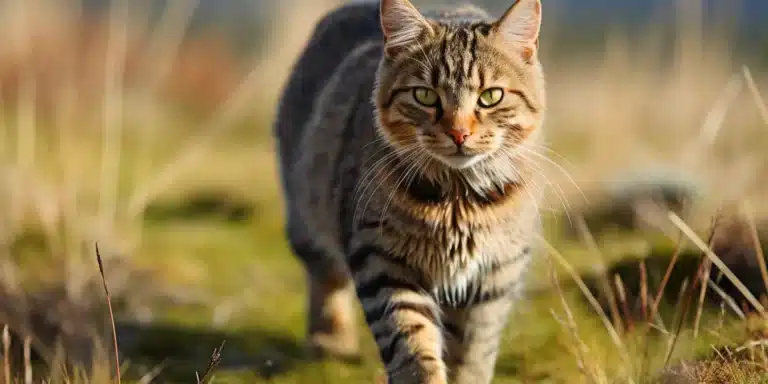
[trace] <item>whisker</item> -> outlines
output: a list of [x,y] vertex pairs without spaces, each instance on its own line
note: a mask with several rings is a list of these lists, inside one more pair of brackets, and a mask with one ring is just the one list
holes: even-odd
[[401,163],[396,166],[388,172],[385,176],[381,178],[377,184],[376,188],[372,191],[359,217],[364,217],[366,211],[371,200],[375,195],[376,192],[381,185],[386,180],[399,169],[404,166],[408,166],[410,164],[410,160],[415,156],[417,156],[421,153],[412,149],[409,153],[401,158]]
[[[538,195],[542,195],[541,191],[538,188],[533,181],[526,178],[524,174],[516,167],[512,161],[510,156],[504,156],[499,159],[504,162],[507,167],[515,173],[515,177],[519,180],[522,180],[525,186],[524,191],[528,196],[534,204],[537,211],[539,210],[540,206],[540,200],[535,197],[532,193],[531,189],[534,189]],[[501,151],[504,151],[503,147]]]
[[553,188],[563,204],[564,208],[570,209],[570,205],[565,197],[565,193],[558,183],[551,180],[546,174],[543,168],[533,159],[528,157],[525,154],[521,153],[516,156],[525,161],[538,175],[542,177],[547,184],[548,185]]
[[573,186],[574,186],[585,201],[588,200],[585,194],[578,184],[577,184],[568,171],[559,164],[548,157],[529,148],[522,146],[518,148],[538,157],[539,158],[545,161],[549,164],[553,166],[564,175]]
[[[356,194],[356,202],[353,216],[355,220],[363,216],[371,200],[380,186],[382,181],[387,178],[403,164],[401,164],[392,169],[383,177],[379,177],[389,166],[393,161],[410,156],[420,145],[418,143],[402,147],[384,156],[381,160],[377,161],[368,173],[375,177],[367,182],[367,177],[359,182],[358,186],[366,184],[360,195]],[[368,198],[360,214],[358,214],[359,205],[365,195],[366,197],[366,192],[374,182],[376,186],[372,192],[368,194]],[[372,172],[376,172],[375,176]]]
[[[377,133],[374,138],[373,140],[363,146],[362,149],[366,149],[368,147],[375,144],[388,141],[387,137],[381,134]],[[408,139],[417,137],[417,135],[415,134],[410,136],[409,135]]]
[[[381,173],[385,170],[387,166],[398,158],[399,154],[396,150],[385,155],[374,163],[368,171],[360,178],[353,194],[355,197],[355,208],[354,212],[357,212],[361,200],[370,186]],[[418,143],[414,143],[402,147],[401,150],[407,152],[418,147]],[[357,219],[357,214],[353,216]],[[381,151],[377,151],[378,154]]]
[[[408,167],[402,176],[396,181],[395,185],[389,195],[380,215],[380,221],[382,221],[386,215],[386,213],[392,200],[401,184],[405,181],[407,186],[411,183],[407,181],[410,177],[416,178],[414,177],[418,175],[414,171],[418,169],[418,164],[420,164],[423,160],[428,155],[423,152],[415,151],[417,157],[412,161],[410,163]],[[413,176],[410,176],[413,171]]]
[[546,144],[538,143],[532,143],[526,145],[532,146],[537,149],[541,149],[546,151],[558,157],[559,160],[563,161],[566,165],[571,166],[573,166],[572,162],[571,162],[565,157],[547,145]]
[[[392,147],[386,144],[369,155],[367,159],[363,161],[364,162],[360,165],[364,167],[368,162],[376,158],[376,155],[383,151],[392,149]],[[417,142],[417,136],[415,135],[412,137],[407,137],[401,145],[405,146],[409,146]],[[387,138],[383,137],[380,137],[362,147],[364,149],[373,144],[387,143]]]
[[564,192],[560,186],[549,178],[544,171],[534,159],[527,157],[522,153],[518,153],[517,157],[525,161],[531,168],[554,192],[565,212],[569,222],[573,222],[570,212],[571,208],[570,204],[567,199]]
[[[387,150],[391,150],[392,152],[385,155],[381,158],[377,159],[375,163],[370,168],[375,169],[379,162],[391,156],[398,156],[398,150],[386,145],[378,149],[369,155],[367,159],[364,160],[362,164],[362,168],[369,164],[369,162],[377,158],[380,153]],[[414,140],[404,143],[402,148],[408,150],[419,143]]]

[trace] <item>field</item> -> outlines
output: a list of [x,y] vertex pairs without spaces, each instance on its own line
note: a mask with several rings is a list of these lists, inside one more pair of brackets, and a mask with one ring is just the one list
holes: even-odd
[[[19,382],[113,382],[116,376],[112,329],[103,282],[107,284],[115,321],[122,382],[309,383],[379,382],[382,372],[371,337],[365,331],[361,363],[325,362],[308,360],[303,348],[305,294],[302,267],[289,251],[283,233],[282,203],[271,129],[275,100],[291,63],[317,19],[332,4],[320,1],[282,10],[260,48],[247,56],[214,29],[187,30],[193,2],[173,2],[153,21],[142,7],[119,1],[98,16],[87,16],[69,2],[0,1],[0,30],[7,40],[0,49],[0,300],[1,382],[12,375]],[[496,383],[643,383],[692,375],[705,382],[768,383],[762,307],[766,301],[760,238],[768,235],[768,154],[768,66],[730,46],[728,27],[713,28],[698,19],[697,1],[686,1],[670,27],[649,24],[642,33],[629,34],[618,28],[580,51],[551,26],[552,42],[542,41],[542,59],[548,71],[550,113],[546,124],[550,158],[540,164],[548,179],[543,213],[546,231],[526,292],[510,322],[497,368]],[[637,185],[681,186],[696,193],[679,217],[638,199],[615,213],[609,209]],[[721,259],[745,286],[713,278],[703,291],[698,276],[717,269]],[[615,228],[628,211],[633,212],[626,228]],[[203,378],[218,347],[222,349],[207,378]],[[96,244],[104,266],[103,281],[96,258]],[[708,242],[718,255],[702,253]],[[675,257],[670,278],[663,277]]]

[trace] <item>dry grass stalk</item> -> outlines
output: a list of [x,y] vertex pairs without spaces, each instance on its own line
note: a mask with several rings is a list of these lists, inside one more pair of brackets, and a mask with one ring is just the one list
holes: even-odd
[[31,360],[31,337],[26,337],[24,341],[23,348],[24,370],[24,384],[32,384],[33,380],[33,374]]
[[202,375],[202,376],[197,372],[195,373],[196,379],[197,384],[207,384],[212,381],[214,372],[216,368],[217,368],[221,361],[221,353],[225,344],[226,340],[224,340],[219,347],[214,349],[210,359],[208,365]]
[[596,369],[597,370],[590,369],[586,358],[589,353],[589,349],[580,336],[576,322],[571,309],[566,299],[558,278],[557,273],[551,260],[548,260],[551,281],[560,299],[562,307],[567,320],[561,320],[557,315],[553,309],[550,309],[552,315],[558,323],[568,330],[573,338],[577,355],[577,361],[579,368],[584,376],[592,381],[592,383],[598,383],[603,382],[604,377],[598,376],[602,370]]
[[644,260],[639,261],[640,280],[640,288],[641,310],[644,322],[649,322],[648,311],[648,287],[646,266]]
[[[645,260],[641,260],[639,263],[639,267],[641,278],[640,287],[641,309],[643,320],[646,324],[652,324],[652,319],[649,315],[648,308],[649,310],[648,295],[648,283],[646,265]],[[642,349],[642,359],[640,359],[640,369],[639,367],[640,377],[648,377],[646,370],[649,366],[649,345],[648,343],[649,339],[648,335],[652,327],[643,328]]]
[[690,280],[686,277],[682,282],[678,292],[677,301],[677,302],[681,302],[683,298]]
[[118,343],[115,323],[110,294],[109,293],[105,277],[102,259],[99,250],[97,243],[95,246],[96,255],[103,286],[106,296],[113,336],[115,359],[116,379],[118,384],[121,382],[121,374]]
[[[691,301],[698,284],[702,284],[706,281],[709,281],[709,276],[703,274],[707,267],[706,259],[702,255],[702,260],[699,265],[695,274],[694,279],[686,291],[681,290],[680,296],[681,300],[677,300],[683,304],[679,312],[675,331],[670,339],[664,360],[664,367],[667,368],[682,330],[683,325],[688,313]],[[710,245],[714,238],[720,218],[719,212],[712,221],[708,241]]]
[[[742,320],[746,320],[745,312],[741,310],[735,300],[719,287],[715,282],[710,279],[708,282],[708,286],[723,299],[723,303],[728,305],[738,317]],[[720,328],[722,328],[722,320],[720,323]]]
[[768,124],[768,107],[765,102],[760,92],[748,67],[744,66],[742,68],[742,72],[756,104],[760,112],[761,117],[766,124]]
[[3,355],[4,377],[5,381],[3,382],[6,384],[11,384],[11,369],[10,354],[11,342],[10,333],[8,325],[5,325],[2,333]]
[[541,237],[541,242],[548,253],[567,273],[574,281],[598,315],[609,335],[614,345],[617,349],[625,365],[624,368],[630,371],[625,373],[625,377],[628,383],[634,384],[633,371],[633,364],[631,360],[626,346],[598,301],[589,289],[581,277],[561,253],[548,242]]
[[742,206],[742,211],[747,220],[746,220],[749,227],[750,235],[752,239],[757,260],[766,290],[764,294],[768,294],[768,268],[766,267],[766,263],[761,241],[758,231],[754,216],[751,209],[750,209],[745,202]]
[[163,364],[160,364],[155,367],[149,372],[142,376],[139,381],[138,384],[149,384],[153,383],[156,378],[158,377],[165,367]]
[[668,341],[667,349],[665,353],[664,363],[663,365],[666,369],[669,364],[676,345],[682,330],[682,326],[686,316],[690,302],[691,294],[687,294],[695,289],[696,283],[695,285],[696,279],[689,287],[685,287],[691,289],[681,290],[680,299],[682,300],[678,301],[683,303],[683,307],[677,315],[677,324],[675,330],[671,335]]
[[707,281],[707,284],[700,284],[700,292],[698,302],[697,309],[694,321],[693,336],[695,340],[698,336],[700,321],[703,310],[707,289],[710,282],[709,277],[711,269],[711,264],[708,260],[704,262],[704,267],[702,271],[702,274],[699,278],[700,281]]
[[628,305],[625,287],[620,275],[618,273],[614,275],[614,281],[620,301],[622,306],[622,310],[625,318],[627,322],[627,331],[631,332],[634,327],[634,322]]
[[679,216],[672,212],[669,212],[669,219],[703,252],[734,285],[747,300],[761,315],[766,313],[762,305],[730,269],[710,248]]
[[682,233],[680,233],[677,240],[677,245],[660,284],[655,297],[651,308],[651,312],[650,317],[655,318],[662,297],[667,284],[670,278],[672,272],[676,264],[684,246],[683,237]]
[[612,318],[615,319],[615,325],[619,333],[624,333],[624,328],[619,311],[615,295],[610,285],[606,272],[604,258],[596,242],[594,237],[590,231],[583,216],[579,215],[575,219],[575,223],[583,241],[585,241],[590,249],[597,256],[597,263],[596,267],[599,268],[598,281],[603,294],[607,296]]

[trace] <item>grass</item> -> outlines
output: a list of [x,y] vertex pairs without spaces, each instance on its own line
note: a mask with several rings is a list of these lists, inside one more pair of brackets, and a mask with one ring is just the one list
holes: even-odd
[[[109,9],[104,20],[87,21],[72,8],[57,13],[35,1],[3,3],[11,45],[0,53],[0,302],[0,324],[4,325],[1,377],[68,382],[360,383],[382,379],[372,338],[365,331],[361,364],[310,361],[303,351],[305,291],[302,268],[289,251],[282,230],[282,205],[269,121],[282,75],[324,4],[318,3],[295,17],[303,28],[277,31],[269,45],[273,53],[242,64],[215,35],[182,39],[191,10],[171,7],[152,30],[137,11],[119,4]],[[690,376],[735,382],[761,382],[766,371],[765,320],[759,315],[765,265],[758,251],[757,284],[740,268],[732,271],[746,287],[725,285],[732,274],[702,285],[696,273],[737,266],[709,224],[724,201],[746,202],[747,248],[752,249],[764,237],[756,224],[767,217],[765,169],[766,113],[764,68],[742,68],[738,58],[729,57],[727,39],[697,37],[695,21],[683,21],[673,46],[648,36],[640,41],[610,35],[604,49],[565,59],[545,50],[550,76],[549,156],[559,165],[544,164],[551,183],[544,213],[546,242],[529,277],[528,291],[512,317],[497,366],[497,383],[562,382],[574,383],[649,382],[664,376]],[[693,180],[699,194],[682,218],[645,208],[622,229],[593,220],[594,207],[609,206],[629,179],[675,180],[678,173]],[[574,237],[565,233],[569,218],[579,224]],[[60,57],[61,66],[46,72],[51,57]],[[96,264],[93,243],[101,247]]]

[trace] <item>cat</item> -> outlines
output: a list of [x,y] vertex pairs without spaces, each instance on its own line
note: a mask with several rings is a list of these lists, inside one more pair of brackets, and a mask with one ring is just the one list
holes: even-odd
[[357,2],[341,6],[321,19],[294,67],[280,100],[275,127],[286,206],[286,233],[293,251],[303,262],[308,276],[308,343],[320,355],[352,358],[359,355],[355,300],[362,304],[366,322],[376,341],[390,383],[489,383],[492,379],[501,336],[540,231],[538,176],[531,156],[539,156],[546,105],[544,77],[538,54],[541,8],[540,0],[518,0],[496,20],[472,5],[423,14],[407,0],[382,0],[379,4]]

